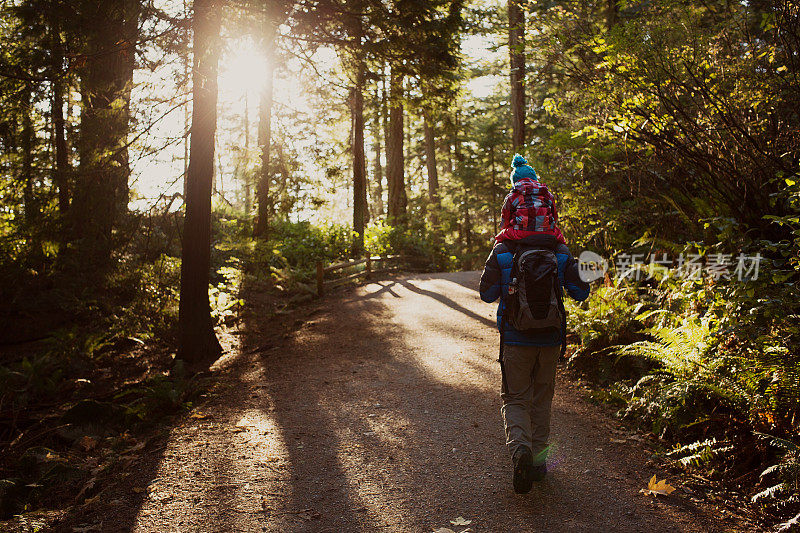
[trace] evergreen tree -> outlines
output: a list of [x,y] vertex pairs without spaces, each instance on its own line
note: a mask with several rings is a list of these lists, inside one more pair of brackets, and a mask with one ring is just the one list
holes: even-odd
[[128,137],[130,125],[130,102],[142,7],[139,0],[116,0],[101,3],[85,0],[75,4],[82,33],[82,47],[78,67],[82,108],[81,113],[80,136],[78,140],[79,167],[76,174],[72,214],[73,231],[81,254],[98,266],[108,264],[112,250],[112,233],[116,224],[127,211],[129,196],[128,181],[130,173],[128,146]]
[[182,252],[180,302],[178,332],[178,359],[185,361],[191,370],[204,370],[220,355],[221,348],[214,331],[208,294],[210,262],[211,232],[211,198],[214,169],[215,136],[217,121],[218,65],[220,50],[221,3],[217,0],[195,0],[193,18],[193,44],[194,56],[192,73],[193,85],[193,102],[190,157],[186,188],[187,193]]

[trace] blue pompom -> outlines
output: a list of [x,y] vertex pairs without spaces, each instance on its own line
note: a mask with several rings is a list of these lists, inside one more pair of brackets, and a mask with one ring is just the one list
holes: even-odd
[[530,166],[525,158],[519,154],[515,154],[512,161],[513,170],[511,174],[511,179],[512,183],[515,183],[521,179],[530,179],[538,182],[538,176],[533,168]]
[[515,154],[512,161],[512,166],[515,167],[520,167],[528,164],[527,160],[522,156],[519,154]]

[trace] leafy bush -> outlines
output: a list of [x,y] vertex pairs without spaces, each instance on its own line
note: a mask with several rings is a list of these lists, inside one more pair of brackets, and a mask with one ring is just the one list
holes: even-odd
[[312,270],[318,260],[328,262],[348,257],[352,245],[353,235],[351,230],[346,226],[334,224],[328,224],[321,226],[314,226],[308,221],[294,223],[286,221],[281,221],[273,225],[270,230],[269,242],[289,267],[300,270]]
[[641,378],[631,390],[626,416],[652,421],[654,433],[664,436],[669,431],[673,437],[683,434],[695,425],[710,423],[709,413],[715,412],[715,419],[730,423],[730,418],[741,420],[746,417],[747,407],[752,400],[736,375],[729,370],[737,363],[730,357],[715,357],[712,351],[716,337],[711,317],[684,316],[678,318],[665,313],[649,312],[636,317],[643,321],[658,316],[662,323],[643,330],[648,339],[615,348],[617,354],[646,358],[658,363],[658,370]]
[[735,448],[729,443],[724,441],[720,443],[715,437],[685,445],[676,445],[674,449],[666,455],[676,458],[679,464],[685,467],[706,465],[719,456],[726,453],[731,452]]
[[151,262],[133,262],[127,265],[122,265],[111,282],[111,289],[117,292],[121,297],[108,325],[110,337],[132,337],[146,340],[153,337],[167,335],[177,325],[180,281],[180,258],[165,255],[161,255]]
[[[787,250],[796,250],[796,243],[741,242],[750,256],[767,250],[772,258],[763,260],[758,278],[743,281],[711,278],[692,280],[660,275],[645,282],[600,288],[589,302],[572,307],[570,324],[584,342],[569,364],[601,382],[610,377],[610,390],[623,392],[605,397],[622,406],[620,415],[649,424],[653,432],[665,439],[691,443],[677,446],[669,455],[685,468],[710,468],[740,477],[742,465],[752,465],[752,460],[767,461],[776,454],[758,452],[758,436],[765,432],[779,436],[766,439],[780,445],[780,459],[764,470],[760,480],[769,486],[761,487],[752,500],[787,517],[798,511],[797,450],[790,437],[797,434],[800,417],[800,335],[796,260]],[[714,246],[695,243],[705,256],[724,245],[721,241]],[[619,370],[620,366],[640,372],[609,372],[609,367]],[[650,361],[650,366],[631,362]],[[784,524],[793,528],[791,520]]]
[[216,271],[216,277],[221,279],[218,283],[209,287],[209,299],[212,317],[216,321],[222,321],[235,315],[236,308],[243,304],[242,300],[238,297],[242,282],[243,276],[243,270],[239,265],[243,262],[235,258],[228,260],[228,265],[220,268]]
[[116,395],[115,401],[124,401],[126,415],[138,421],[151,423],[165,416],[189,409],[207,384],[195,377],[186,377],[182,371],[182,367],[178,367],[171,375],[157,374],[149,378],[140,384]]
[[579,304],[570,303],[568,318],[570,329],[579,335],[581,339],[581,349],[587,352],[594,352],[614,345],[623,344],[632,340],[639,324],[636,318],[643,305],[634,289],[623,287],[602,286],[595,290],[590,301]]
[[372,255],[405,255],[424,258],[428,261],[431,267],[437,270],[451,270],[458,267],[456,256],[450,254],[447,248],[435,234],[427,232],[425,226],[421,223],[405,228],[390,225],[382,220],[367,227],[365,233],[365,250]]
[[20,362],[0,367],[0,404],[9,408],[16,413],[22,411],[30,404],[45,398],[54,397],[63,387],[62,378],[64,373],[63,362],[49,354],[41,354],[31,357],[25,357]]
[[591,300],[578,304],[568,301],[568,327],[579,336],[581,341],[579,347],[568,360],[568,367],[573,371],[600,383],[635,380],[655,366],[642,358],[620,357],[614,353],[612,347],[640,340],[641,336],[638,331],[642,324],[637,320],[638,314],[645,304],[641,302],[635,288],[603,286],[595,290]]
[[373,255],[389,255],[398,252],[401,247],[400,242],[402,235],[401,231],[382,220],[368,226],[365,231],[365,248],[367,252]]

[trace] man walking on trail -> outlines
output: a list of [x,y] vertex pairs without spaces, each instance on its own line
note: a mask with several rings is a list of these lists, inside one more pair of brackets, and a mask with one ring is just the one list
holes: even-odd
[[497,322],[501,335],[500,360],[503,377],[501,412],[504,424],[507,444],[514,465],[513,486],[516,493],[529,493],[533,482],[542,480],[547,472],[546,456],[557,362],[565,346],[566,314],[563,304],[563,289],[575,300],[583,302],[589,295],[589,285],[580,279],[577,263],[566,246],[550,236],[535,235],[520,240],[497,242],[489,256],[480,280],[480,295],[482,300],[489,303],[499,299]]

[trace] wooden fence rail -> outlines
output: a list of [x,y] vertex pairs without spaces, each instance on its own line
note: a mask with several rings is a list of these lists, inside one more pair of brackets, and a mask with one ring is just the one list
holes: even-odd
[[[396,255],[389,255],[385,256],[372,256],[360,259],[341,262],[326,266],[321,262],[316,262],[316,272],[317,292],[318,296],[324,296],[326,286],[335,285],[347,281],[363,277],[368,280],[372,274],[376,274],[399,270],[402,263],[406,261],[412,263],[423,258],[419,257]],[[329,279],[325,279],[325,276],[346,269],[360,266],[365,264],[364,269],[342,276]],[[382,268],[375,268],[376,264],[382,265]],[[387,266],[391,263],[396,263],[392,266]]]

